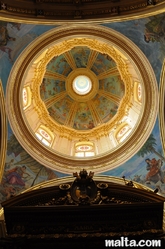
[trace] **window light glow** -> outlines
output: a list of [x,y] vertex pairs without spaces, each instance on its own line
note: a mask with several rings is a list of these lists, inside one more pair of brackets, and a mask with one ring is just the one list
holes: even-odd
[[44,145],[49,146],[51,145],[52,140],[50,135],[43,129],[39,128],[37,132],[35,134],[37,137]]
[[90,92],[90,91],[92,87],[92,83],[89,77],[88,77],[84,75],[80,75],[76,77],[73,82],[73,88],[76,93],[80,95],[84,95]]

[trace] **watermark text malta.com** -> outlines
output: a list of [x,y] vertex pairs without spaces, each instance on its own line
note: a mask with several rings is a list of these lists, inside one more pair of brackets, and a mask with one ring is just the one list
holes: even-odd
[[114,239],[109,240],[105,240],[105,247],[114,247],[112,248],[119,247],[126,247],[124,248],[129,247],[127,248],[132,247],[132,248],[136,247],[140,247],[138,248],[143,247],[141,248],[145,247],[152,248],[154,247],[161,248],[161,240],[157,239],[158,240],[154,239],[156,240],[153,239],[149,240],[150,239],[146,240],[142,239],[138,241],[134,240],[136,239],[130,239],[129,241],[128,237],[120,237],[120,239],[112,240]]

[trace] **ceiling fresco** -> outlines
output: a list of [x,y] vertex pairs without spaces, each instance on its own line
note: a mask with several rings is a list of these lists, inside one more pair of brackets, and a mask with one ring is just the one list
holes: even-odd
[[71,106],[72,108],[73,101],[68,95],[66,96],[62,99],[59,101],[58,101],[51,106],[48,110],[50,115],[53,119],[58,121],[58,123],[63,124],[65,123],[67,117],[68,117]]
[[[98,125],[109,122],[116,114],[121,101],[125,93],[124,83],[117,68],[115,61],[107,54],[102,54],[85,46],[78,46],[65,53],[55,57],[47,64],[45,74],[40,89],[40,96],[45,104],[52,100],[47,109],[52,119],[59,124],[66,125],[77,130],[87,130],[92,129]],[[94,74],[98,82],[92,81],[92,88],[98,83],[99,92],[87,101],[82,101],[80,95],[77,100],[73,99],[69,92],[70,86],[68,88],[65,84],[72,84],[72,82],[65,82],[68,75],[75,72],[79,69],[88,69],[88,71]],[[72,115],[72,119],[68,118]]]
[[[20,145],[16,138],[14,139],[13,131],[8,123],[8,142],[6,154],[6,161],[0,187],[0,202],[11,197],[32,186],[50,179],[58,177],[62,177],[66,175],[59,170],[52,173],[52,170],[47,167],[47,171],[49,169],[52,176],[48,178],[45,165],[37,164],[30,154],[26,153],[24,149],[20,150]],[[107,169],[100,174],[109,176],[122,177],[123,175],[127,178],[141,183],[146,186],[154,189],[159,186],[159,193],[165,196],[165,163],[164,152],[162,148],[162,142],[160,136],[159,124],[157,120],[151,135],[153,134],[154,138],[152,142],[152,146],[148,146],[148,150],[144,153],[136,153],[132,158],[113,169]],[[163,28],[165,23],[164,15],[160,15],[147,18],[121,22],[102,24],[108,28],[112,28],[117,31],[123,34],[131,40],[141,49],[148,59],[154,70],[158,84],[160,79],[161,70],[165,54],[164,45],[164,30]],[[2,51],[3,47],[1,45],[0,58],[1,56],[0,67],[0,74],[2,81],[2,85],[5,93],[7,83],[7,79],[14,62],[25,46],[21,41],[25,39],[28,44],[37,37],[54,27],[47,25],[36,25],[21,23],[18,24],[19,28],[17,31],[17,23],[6,23],[0,25],[5,28],[1,30],[7,30],[10,37],[15,37],[17,40],[7,40],[6,50]],[[78,61],[75,66],[75,60],[71,61],[70,62],[66,52],[65,57],[62,55],[53,58],[47,66],[47,70],[45,74],[44,83],[40,86],[48,90],[41,90],[42,93],[41,98],[49,110],[53,109],[56,104],[62,112],[67,107],[60,107],[60,100],[54,102],[52,106],[48,106],[46,101],[62,93],[66,95],[61,99],[64,106],[67,101],[67,106],[72,106],[74,101],[67,93],[65,85],[65,76],[69,75],[74,69],[78,68]],[[93,66],[91,68],[99,80],[99,92],[103,91],[107,93],[117,94],[120,100],[124,93],[124,88],[122,84],[117,88],[114,88],[115,81],[120,77],[117,73],[113,77],[101,78],[104,77],[104,72],[97,74]],[[160,157],[162,161],[161,168],[157,175],[157,176],[161,175],[161,180],[156,178],[156,173],[150,181],[146,180],[149,170],[145,160],[147,158],[159,160]],[[156,34],[157,39],[151,41],[147,43],[144,39],[146,31],[147,24],[152,22],[158,29],[154,31],[151,28],[150,32],[151,38]],[[61,78],[55,77],[55,72],[51,67],[56,66],[61,58],[61,64],[68,70],[63,73],[59,70],[57,74],[62,76]],[[21,176],[15,171],[15,173],[9,172],[16,168],[22,167],[24,165],[26,166],[26,170],[29,176],[24,172]],[[90,102],[97,104],[96,110],[99,111],[99,103],[98,98],[104,97],[103,93],[99,95],[96,94]],[[8,175],[13,176],[13,179],[21,178],[25,184],[22,186],[16,181],[10,182]],[[89,50],[86,48],[85,56],[89,59],[85,61],[85,65],[94,65],[89,58]],[[53,77],[48,77],[46,76],[52,69]],[[67,117],[63,116],[63,120],[58,123],[66,122]],[[11,49],[11,59],[8,52],[7,47]],[[160,29],[160,25],[162,28],[162,34],[156,31]],[[69,124],[75,129],[79,128],[74,127],[74,122]],[[94,54],[92,58],[95,58],[95,51],[90,51]],[[24,161],[22,155],[22,153],[26,156]],[[68,109],[64,112],[69,114]],[[145,151],[146,147],[140,149]],[[16,44],[20,45],[19,50]],[[80,106],[84,102],[79,102]],[[32,38],[28,41],[27,37]],[[154,147],[155,151],[150,149]],[[107,82],[110,82],[108,87]],[[77,106],[77,113],[78,111],[78,104]],[[5,37],[1,40],[4,41]],[[53,66],[53,60],[55,64]],[[103,144],[105,147],[106,143]]]

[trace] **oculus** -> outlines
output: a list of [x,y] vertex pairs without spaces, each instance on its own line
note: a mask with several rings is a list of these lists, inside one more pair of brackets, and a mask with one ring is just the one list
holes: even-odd
[[73,88],[76,93],[80,95],[84,95],[90,92],[90,91],[92,87],[92,83],[90,79],[90,78],[85,75],[80,75],[76,77],[73,82]]

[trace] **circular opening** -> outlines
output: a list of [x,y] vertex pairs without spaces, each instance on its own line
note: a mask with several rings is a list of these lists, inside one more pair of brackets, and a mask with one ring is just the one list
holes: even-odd
[[76,93],[80,95],[84,95],[90,92],[90,91],[92,87],[92,83],[89,77],[88,77],[84,75],[80,75],[76,77],[73,81],[73,88]]

